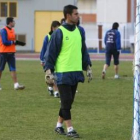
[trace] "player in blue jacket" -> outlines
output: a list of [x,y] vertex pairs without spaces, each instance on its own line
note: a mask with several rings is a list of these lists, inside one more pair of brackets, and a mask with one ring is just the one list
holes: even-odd
[[[45,62],[44,69],[46,72],[45,79],[48,84],[54,83],[53,82],[54,78],[55,79],[60,93],[61,106],[59,110],[57,123],[56,125],[55,132],[61,135],[65,135],[65,134],[69,137],[79,138],[79,134],[75,131],[72,124],[71,115],[71,111],[72,105],[74,101],[77,87],[79,82],[84,82],[84,79],[83,70],[87,71],[87,75],[89,79],[89,81],[92,80],[92,74],[91,63],[85,42],[85,37],[81,29],[78,27],[76,25],[79,19],[79,15],[77,9],[79,9],[75,6],[71,5],[68,5],[64,7],[63,11],[66,22],[63,24],[55,31],[54,32],[48,45],[47,53],[45,53]],[[65,132],[63,127],[63,123],[65,123],[67,130],[67,135]],[[54,77],[53,73],[55,70],[56,77]]]
[[119,56],[121,49],[121,36],[119,31],[118,30],[119,25],[117,22],[113,23],[112,28],[113,29],[108,30],[106,33],[104,40],[105,46],[106,44],[106,62],[103,67],[102,75],[102,79],[105,79],[105,76],[107,68],[110,66],[111,59],[112,55],[114,59],[114,66],[115,74],[114,78],[117,79],[119,78],[118,72],[119,70]]
[[[81,26],[80,25],[80,18],[76,24],[79,29],[80,29],[81,33],[84,37],[86,40],[85,32],[84,28]],[[66,23],[65,18],[62,18],[60,22],[62,24],[60,25],[65,25],[65,21]],[[78,93],[78,90],[76,90],[76,93]]]
[[[46,35],[44,39],[42,48],[40,54],[40,58],[41,64],[44,68],[44,56],[47,49],[47,46],[51,38],[51,36],[54,30],[55,31],[60,25],[59,21],[53,21],[51,25],[51,29],[48,35]],[[49,94],[52,96],[54,95],[54,97],[59,97],[58,89],[56,84],[54,84],[53,87],[49,86],[48,87]]]

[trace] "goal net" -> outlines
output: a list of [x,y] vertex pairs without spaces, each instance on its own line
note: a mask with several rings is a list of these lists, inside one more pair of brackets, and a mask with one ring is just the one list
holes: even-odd
[[133,127],[132,136],[132,140],[140,140],[140,0],[136,0],[136,16],[135,33],[135,52],[134,57],[135,55],[134,62],[134,102],[133,100],[134,104],[133,111],[134,109],[133,116]]

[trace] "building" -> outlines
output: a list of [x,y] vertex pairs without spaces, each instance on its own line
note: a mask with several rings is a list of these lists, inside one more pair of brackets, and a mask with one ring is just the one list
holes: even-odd
[[113,22],[119,22],[120,26],[119,30],[121,31],[122,47],[125,49],[131,46],[129,39],[134,35],[134,28],[136,5],[136,0],[80,0],[8,0],[0,0],[0,29],[5,25],[5,20],[7,16],[11,16],[15,17],[16,25],[15,29],[17,34],[17,39],[27,42],[25,47],[17,47],[17,50],[22,51],[40,52],[42,45],[44,37],[50,30],[50,25],[52,20],[60,20],[64,17],[62,11],[64,6],[68,4],[72,4],[78,6],[79,11],[80,15],[81,26],[85,27],[86,35],[86,39],[87,47],[99,50],[101,50],[105,47],[103,41],[104,36],[106,31],[111,28]]
[[15,18],[16,23],[15,30],[17,35],[17,39],[21,40],[26,42],[26,46],[22,47],[18,46],[16,50],[23,51],[40,52],[40,50],[42,46],[43,40],[45,36],[50,30],[50,25],[53,19],[54,20],[58,20],[60,21],[63,17],[63,7],[66,5],[71,4],[75,5],[75,0],[1,0],[0,3],[0,28],[1,28],[5,25],[5,21],[6,17],[11,16]]
[[112,27],[112,23],[114,22],[118,22],[120,25],[119,30],[121,33],[122,45],[123,49],[126,49],[131,47],[131,44],[130,39],[132,42],[132,39],[134,35],[134,26],[136,10],[136,0],[90,0],[78,0],[77,5],[78,5],[81,18],[81,25],[85,28],[86,32],[87,40],[87,46],[90,48],[97,48],[101,50],[101,49],[105,47],[104,42],[103,44],[103,39],[106,31]]

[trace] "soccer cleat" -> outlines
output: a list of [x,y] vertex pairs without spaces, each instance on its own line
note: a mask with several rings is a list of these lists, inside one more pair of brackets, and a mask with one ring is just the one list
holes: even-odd
[[74,130],[72,131],[71,131],[67,133],[67,137],[79,138],[79,134]]
[[50,96],[51,96],[55,95],[53,93],[53,88],[52,87],[48,87],[48,91]]
[[16,90],[22,90],[26,87],[23,85],[19,85],[16,87],[13,88]]
[[60,97],[58,92],[54,92],[54,96],[55,98],[59,98]]
[[66,135],[66,134],[63,127],[56,127],[55,130],[55,132],[61,135]]
[[114,77],[115,79],[119,79],[119,75],[116,74]]
[[105,72],[103,70],[102,75],[102,79],[105,79]]

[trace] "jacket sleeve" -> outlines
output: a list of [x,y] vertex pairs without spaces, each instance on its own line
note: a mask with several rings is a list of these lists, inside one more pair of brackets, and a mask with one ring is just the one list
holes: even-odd
[[78,26],[79,29],[81,33],[85,38],[86,41],[86,34],[84,28],[80,26]]
[[44,56],[47,49],[48,41],[48,37],[47,35],[44,39],[42,48],[40,54],[40,58],[41,62],[44,62]]
[[104,38],[104,42],[106,46],[107,36],[107,31]]
[[84,34],[80,28],[79,29],[81,34],[82,40],[82,66],[83,70],[87,70],[87,66],[89,65],[92,66],[89,54],[88,55],[87,47],[85,41],[85,32]]
[[62,45],[62,37],[63,39],[62,31],[60,29],[56,29],[58,30],[54,31],[48,44],[46,54],[45,52],[44,59],[45,63],[44,67],[44,71],[48,70],[46,69],[51,69],[52,72],[54,72],[55,68],[54,68],[56,61],[61,49]]
[[116,40],[115,43],[116,41],[117,50],[121,50],[121,36],[119,31],[117,31],[116,34]]
[[5,29],[3,29],[0,31],[1,39],[2,37],[2,42],[5,46],[9,46],[15,43],[13,41],[9,41],[7,35],[7,33]]

